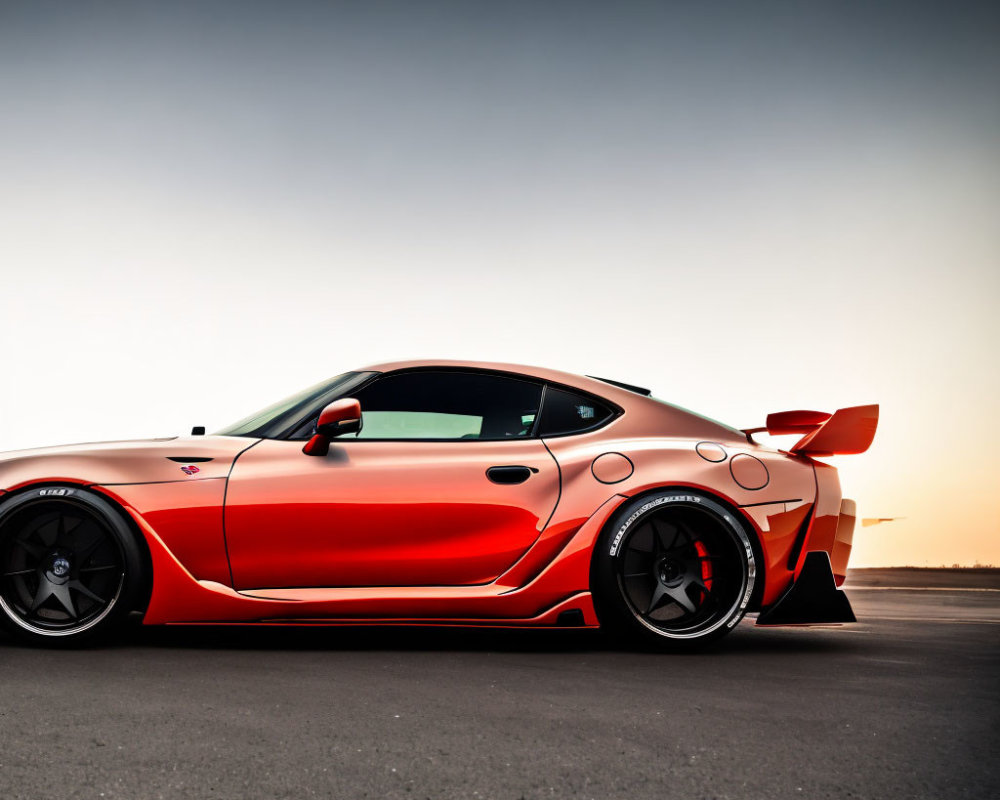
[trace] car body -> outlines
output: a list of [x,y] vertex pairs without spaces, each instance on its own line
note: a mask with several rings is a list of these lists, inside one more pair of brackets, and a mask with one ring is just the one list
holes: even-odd
[[[7,453],[0,456],[0,540],[8,504],[39,502],[37,513],[57,514],[60,504],[95,497],[122,518],[136,540],[142,564],[134,600],[148,624],[453,624],[483,626],[597,627],[603,622],[593,594],[595,551],[603,535],[608,543],[626,505],[666,494],[691,507],[707,503],[745,536],[739,615],[754,609],[783,622],[846,621],[841,592],[853,536],[854,504],[842,498],[836,470],[817,455],[861,451],[872,441],[877,406],[828,415],[805,411],[776,416],[769,430],[829,440],[782,451],[761,445],[749,434],[653,398],[638,387],[541,368],[480,362],[410,361],[370,366],[332,379],[215,435],[76,445]],[[58,616],[61,595],[45,599],[33,581],[56,580],[73,547],[54,545],[66,523],[56,532],[23,534],[22,549],[46,551],[34,561],[11,545],[7,583],[0,604],[9,617],[35,604]],[[83,632],[43,621],[21,632],[58,638]],[[706,565],[714,557],[698,549],[693,534],[684,551]],[[811,586],[793,594],[812,553]],[[649,555],[666,546],[651,526]],[[697,567],[696,583],[711,582],[710,566]]]

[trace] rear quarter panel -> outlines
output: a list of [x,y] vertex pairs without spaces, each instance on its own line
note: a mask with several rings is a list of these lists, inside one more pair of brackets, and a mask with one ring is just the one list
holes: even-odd
[[[617,437],[598,431],[590,434],[545,440],[561,468],[562,492],[560,501],[550,525],[560,525],[568,519],[589,516],[613,494],[631,497],[659,488],[675,486],[702,490],[716,496],[738,510],[757,535],[764,562],[765,583],[761,601],[764,606],[775,601],[791,582],[794,572],[788,565],[788,558],[800,529],[816,497],[816,484],[811,461],[805,458],[792,456],[755,445],[749,442],[715,441],[726,457],[714,462],[701,457],[695,449],[702,439],[636,436]],[[731,467],[732,459],[742,453],[763,462],[768,474],[767,483],[758,489],[746,489],[735,480]],[[608,453],[616,453],[628,459],[633,467],[631,474],[612,483],[598,480],[594,473],[594,460]]]

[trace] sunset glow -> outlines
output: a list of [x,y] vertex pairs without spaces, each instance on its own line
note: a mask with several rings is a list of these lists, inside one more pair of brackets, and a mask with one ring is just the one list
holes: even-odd
[[[667,7],[614,16],[592,7],[572,22],[534,10],[520,27],[488,24],[489,7],[439,20],[429,11],[398,9],[398,25],[375,24],[361,5],[350,13],[315,9],[324,26],[294,14],[235,24],[196,7],[41,23],[27,4],[4,8],[0,24],[0,269],[4,278],[0,304],[0,448],[176,434],[201,424],[212,430],[314,382],[366,363],[409,357],[464,358],[539,364],[650,386],[657,396],[741,428],[761,425],[768,412],[881,404],[879,430],[869,453],[832,459],[861,517],[900,519],[857,529],[852,566],[1000,563],[1000,480],[990,429],[1000,417],[1000,376],[994,351],[1000,339],[1000,104],[996,90],[1000,54],[970,15],[916,23],[873,11],[862,20],[841,9],[836,38],[795,11],[768,21],[752,11],[714,27],[710,58],[689,34],[704,21]],[[941,26],[961,26],[961,36],[934,38]]]

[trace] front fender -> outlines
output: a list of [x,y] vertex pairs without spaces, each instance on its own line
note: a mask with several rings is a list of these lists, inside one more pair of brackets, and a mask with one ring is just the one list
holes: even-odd
[[[226,481],[223,477],[203,480],[106,486],[98,485],[91,487],[122,507],[134,518],[151,551],[155,544],[149,540],[147,528],[153,531],[164,547],[195,579],[211,581],[228,586],[232,583],[223,530],[223,509]],[[153,571],[154,586],[158,577]]]
[[235,457],[259,440],[222,436],[200,436],[149,440],[82,444],[0,453],[0,489],[12,491],[37,483],[75,483],[85,485],[105,485],[176,481],[186,482],[227,477]]

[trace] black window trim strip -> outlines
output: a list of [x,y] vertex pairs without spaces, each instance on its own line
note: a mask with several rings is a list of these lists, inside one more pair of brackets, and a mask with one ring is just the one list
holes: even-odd
[[624,410],[616,404],[596,394],[563,384],[548,382],[555,388],[585,398],[593,399],[608,407],[611,413],[605,418],[588,427],[570,431],[541,435],[537,438],[545,439],[560,438],[588,433],[601,429],[610,424],[619,417],[624,414]]
[[[291,424],[286,422],[275,435],[260,438],[299,441],[304,439],[291,439],[291,434],[313,415],[318,415],[327,404],[343,397],[352,397],[354,392],[359,392],[377,380],[394,375],[418,372],[451,372],[490,375],[536,384],[542,387],[536,419],[529,436],[491,439],[411,438],[396,438],[362,439],[349,436],[333,440],[337,442],[519,442],[560,438],[590,433],[609,425],[624,414],[624,409],[609,399],[574,386],[519,373],[495,369],[444,365],[426,365],[415,367],[405,367],[385,372],[358,370],[359,374],[366,372],[371,373],[367,379],[351,389],[351,394],[342,394],[315,405]],[[612,413],[604,420],[588,428],[543,436],[537,434],[543,411],[547,386],[596,400],[609,407]]]

